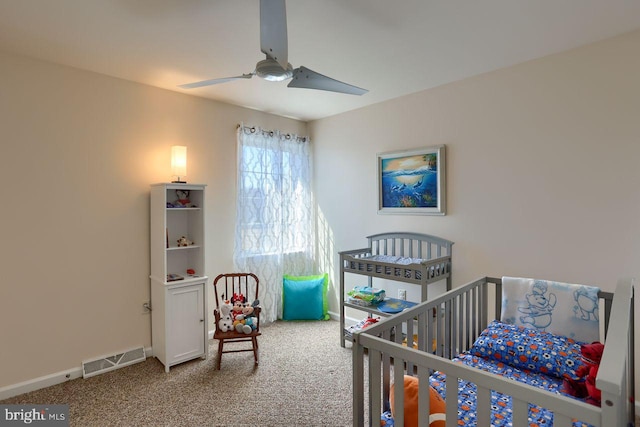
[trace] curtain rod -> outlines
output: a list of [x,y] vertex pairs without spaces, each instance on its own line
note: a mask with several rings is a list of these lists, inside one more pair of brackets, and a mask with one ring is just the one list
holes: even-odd
[[[279,132],[283,134],[286,139],[290,139],[294,136],[290,133],[285,134],[280,131],[268,130],[263,129],[262,131],[269,134],[269,136],[274,136],[275,132]],[[252,133],[255,133],[258,129],[254,126],[248,127],[250,126],[245,126],[241,123],[237,125],[237,129],[243,127],[247,129]],[[308,137],[298,136],[297,135],[297,140],[301,142],[306,142],[308,141]]]

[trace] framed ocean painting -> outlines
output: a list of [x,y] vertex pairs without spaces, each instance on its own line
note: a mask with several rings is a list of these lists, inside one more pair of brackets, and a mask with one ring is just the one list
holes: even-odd
[[445,145],[438,145],[424,148],[377,154],[377,160],[379,203],[378,212],[385,214],[410,214],[445,215]]

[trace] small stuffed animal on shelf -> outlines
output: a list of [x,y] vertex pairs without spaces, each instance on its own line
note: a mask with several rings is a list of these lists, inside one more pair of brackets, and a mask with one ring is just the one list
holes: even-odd
[[596,406],[601,406],[601,391],[596,387],[595,382],[605,345],[597,341],[590,344],[585,344],[581,345],[581,352],[583,365],[576,370],[577,381],[566,376],[563,381],[563,391],[570,395],[581,398],[586,398],[587,402]]
[[177,241],[177,246],[180,247],[184,247],[194,245],[194,243],[195,242],[191,241],[184,236],[181,236]]
[[189,208],[189,207],[193,208],[198,207],[190,201],[189,196],[190,193],[189,190],[182,190],[178,189],[176,192],[177,199],[168,207],[177,208]]

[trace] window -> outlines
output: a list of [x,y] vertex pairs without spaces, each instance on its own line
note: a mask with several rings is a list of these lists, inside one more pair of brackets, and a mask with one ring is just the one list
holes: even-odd
[[234,261],[237,269],[256,273],[263,283],[265,279],[273,283],[273,298],[278,300],[283,274],[310,274],[313,264],[313,209],[311,185],[312,163],[310,143],[308,139],[282,133],[241,126],[238,130],[238,168],[237,211]]

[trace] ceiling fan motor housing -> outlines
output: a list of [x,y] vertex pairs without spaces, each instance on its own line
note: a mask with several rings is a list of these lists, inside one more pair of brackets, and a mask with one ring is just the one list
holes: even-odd
[[269,81],[282,81],[291,78],[293,74],[293,69],[290,63],[287,64],[287,70],[283,69],[281,65],[276,61],[272,59],[268,58],[260,61],[256,64],[256,69],[255,74],[259,77]]

